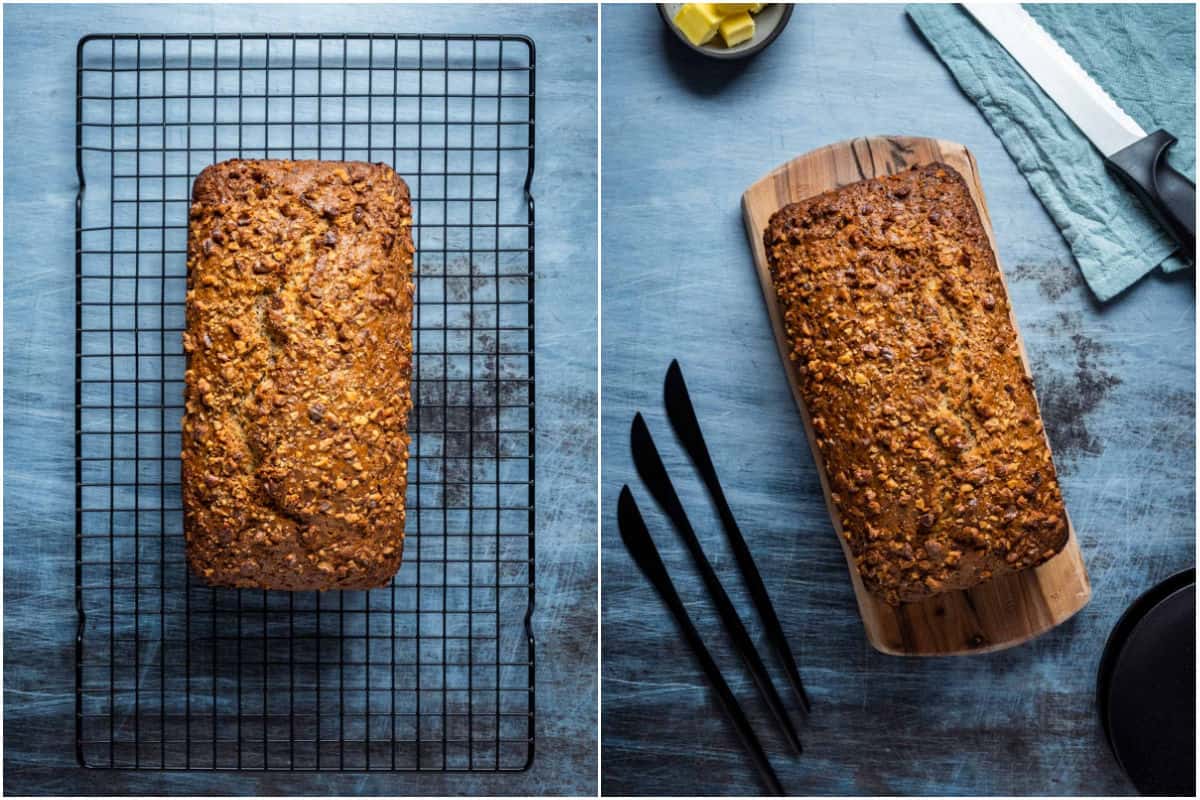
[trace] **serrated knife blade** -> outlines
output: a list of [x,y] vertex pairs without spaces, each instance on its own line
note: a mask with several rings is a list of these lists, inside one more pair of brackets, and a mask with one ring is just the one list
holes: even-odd
[[1029,75],[1065,113],[1103,155],[1109,156],[1145,137],[1146,133],[1044,29],[1020,5],[966,3],[964,7],[1014,58]]
[[1178,140],[1163,128],[1147,134],[1045,30],[1018,4],[963,3],[963,7],[989,34],[993,36],[1102,154],[1106,164],[1135,194],[1176,242],[1182,256],[1195,263],[1195,186],[1193,181],[1173,168],[1166,159],[1166,151]]

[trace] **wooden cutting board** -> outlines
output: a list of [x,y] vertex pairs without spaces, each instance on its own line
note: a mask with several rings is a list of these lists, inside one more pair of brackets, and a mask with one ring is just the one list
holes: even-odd
[[[818,467],[826,501],[847,562],[868,639],[881,652],[899,655],[947,655],[995,651],[1025,642],[1068,619],[1089,602],[1090,587],[1073,526],[1064,551],[1037,568],[995,578],[975,588],[939,594],[920,602],[891,607],[866,590],[857,572],[836,511],[808,413],[800,396],[798,380],[789,357],[790,349],[770,277],[762,235],[772,214],[784,205],[872,177],[899,172],[916,165],[940,162],[955,168],[966,181],[995,253],[995,242],[975,159],[963,145],[927,138],[882,136],[844,141],[812,151],[777,168],[750,187],[741,200],[747,233],[780,353]],[[1018,341],[1026,372],[1030,373],[1028,356],[1018,333]]]

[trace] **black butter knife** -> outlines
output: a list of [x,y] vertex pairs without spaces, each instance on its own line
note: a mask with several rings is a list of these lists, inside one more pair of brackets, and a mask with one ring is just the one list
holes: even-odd
[[665,602],[683,631],[685,638],[717,693],[721,705],[732,722],[743,745],[749,752],[764,781],[773,795],[782,796],[785,792],[743,710],[725,680],[689,616],[672,582],[628,486],[623,486],[618,503],[618,526],[622,539],[635,561]]
[[758,568],[729,506],[708,451],[678,360],[672,360],[664,382],[664,399],[669,421],[700,474],[714,501],[739,567],[752,596],[770,642],[783,665],[788,680],[806,712],[810,710],[810,702],[799,675],[797,664]]
[[642,415],[638,412],[634,419],[631,432],[632,451],[636,469],[652,495],[673,523],[691,554],[710,594],[713,598],[725,626],[734,640],[735,647],[751,674],[752,679],[796,752],[802,754],[803,748],[798,734],[743,623],[706,556],[681,504]]

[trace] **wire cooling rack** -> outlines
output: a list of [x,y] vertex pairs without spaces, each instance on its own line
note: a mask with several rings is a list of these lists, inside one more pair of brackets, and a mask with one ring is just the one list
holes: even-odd
[[[99,35],[80,40],[77,57],[77,317],[76,446],[77,758],[84,766],[108,768],[191,769],[504,771],[528,768],[534,753],[534,650],[530,622],[534,601],[533,203],[534,45],[523,36],[291,35]],[[405,561],[391,587],[381,590],[304,593],[210,589],[185,567],[179,457],[183,393],[187,223],[191,181],[206,165],[232,157],[387,161],[406,179],[413,193],[416,252],[412,438]]]

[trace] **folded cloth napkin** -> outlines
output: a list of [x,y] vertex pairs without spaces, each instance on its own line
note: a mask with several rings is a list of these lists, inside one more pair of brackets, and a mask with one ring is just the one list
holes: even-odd
[[[1100,154],[1013,58],[958,5],[911,5],[906,12],[990,124],[1058,226],[1071,249],[1089,286],[1100,300],[1111,299],[1160,264],[1166,272],[1188,267],[1186,260],[1172,254],[1176,246],[1136,197],[1105,169]],[[1149,133],[1162,127],[1180,139],[1168,152],[1171,165],[1195,179],[1195,7],[1191,5],[1027,5],[1023,8]]]

